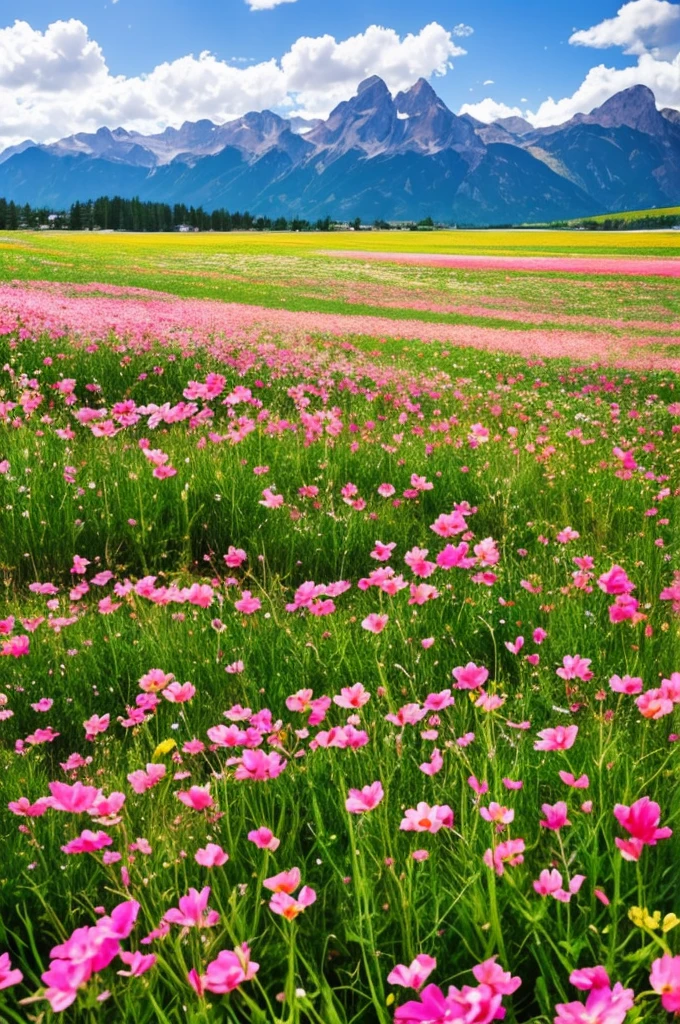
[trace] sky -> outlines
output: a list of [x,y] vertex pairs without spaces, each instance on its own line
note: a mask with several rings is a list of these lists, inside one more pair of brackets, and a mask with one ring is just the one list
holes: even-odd
[[483,121],[518,113],[537,125],[561,123],[580,111],[588,112],[621,89],[641,82],[654,90],[658,106],[680,108],[680,3],[667,0],[632,0],[622,5],[605,0],[343,0],[339,4],[322,0],[0,0],[0,149],[28,138],[41,142],[104,126],[149,132],[205,117],[220,123],[252,110],[273,109],[280,113],[323,118],[369,75],[380,75],[394,93],[424,76],[454,112],[470,112]]

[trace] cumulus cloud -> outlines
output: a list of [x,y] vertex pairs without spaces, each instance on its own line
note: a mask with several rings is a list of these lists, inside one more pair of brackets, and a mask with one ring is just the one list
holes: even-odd
[[588,113],[618,92],[634,85],[646,85],[654,92],[658,107],[680,108],[680,4],[661,0],[631,0],[618,9],[616,15],[588,28],[574,31],[569,40],[572,45],[601,49],[615,47],[638,59],[630,67],[618,68],[602,63],[591,68],[572,96],[557,99],[550,97],[542,103],[535,112],[507,107],[488,98],[477,104],[468,104],[462,109],[485,121],[510,113],[520,114],[538,127],[562,123],[579,113]]
[[605,20],[587,29],[574,32],[569,40],[570,44],[602,49],[612,47],[621,47],[624,53],[638,56],[650,52],[654,57],[664,59],[673,58],[680,49],[680,5],[663,0],[632,0],[620,8],[614,17]]
[[245,0],[251,10],[269,10],[283,3],[297,2],[295,0]]
[[528,115],[528,119],[538,126],[562,123],[578,113],[588,113],[621,90],[639,84],[647,86],[654,92],[658,108],[668,107],[680,109],[680,53],[671,61],[658,61],[650,54],[643,54],[634,66],[622,69],[613,68],[601,64],[590,69],[584,80],[572,96],[557,100],[550,98],[541,104],[536,113]]
[[455,25],[452,31],[454,36],[461,37],[468,37],[473,34],[474,30],[472,27],[463,23],[459,23]]
[[103,125],[149,132],[205,117],[220,123],[254,109],[272,108],[287,109],[308,116],[325,116],[338,101],[351,97],[362,78],[378,73],[393,91],[409,87],[418,78],[446,74],[453,58],[465,53],[450,32],[434,21],[417,32],[400,37],[394,30],[375,25],[350,38],[338,41],[333,36],[301,37],[278,59],[237,67],[207,51],[157,65],[144,75],[133,77],[111,75],[100,45],[89,37],[88,28],[80,20],[57,21],[41,33],[22,20],[0,30],[0,146],[12,145],[28,137],[47,142],[77,131],[91,131]]
[[488,97],[480,101],[472,104],[468,103],[464,104],[460,109],[459,114],[465,114],[466,113],[485,123],[490,123],[499,118],[503,117],[516,116],[525,117],[527,113],[516,106],[510,106]]

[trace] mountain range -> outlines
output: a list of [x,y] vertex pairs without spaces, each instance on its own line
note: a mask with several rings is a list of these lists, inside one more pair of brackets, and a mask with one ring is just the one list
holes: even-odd
[[454,115],[424,78],[394,97],[378,76],[362,81],[354,97],[338,105],[325,120],[286,119],[270,111],[254,112],[220,125],[204,119],[150,135],[118,128],[75,134],[51,144],[37,144],[29,140],[0,152],[0,194],[16,202],[60,208],[101,195],[137,196],[142,200],[247,210],[256,215],[352,218],[406,221],[430,216],[440,222],[476,224],[533,222],[680,204],[680,112],[670,108],[658,110],[652,90],[638,85],[618,93],[588,114],[579,114],[563,124],[537,129],[521,117],[505,117],[487,125],[468,115]]

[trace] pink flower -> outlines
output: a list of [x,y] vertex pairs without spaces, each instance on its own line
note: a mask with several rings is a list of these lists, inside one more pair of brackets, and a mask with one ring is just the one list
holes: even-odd
[[550,830],[559,831],[563,826],[572,824],[567,818],[568,811],[566,802],[560,801],[552,805],[546,803],[542,805],[542,810],[545,815],[545,820],[541,820],[539,824],[543,827]]
[[480,816],[489,823],[494,823],[502,825],[509,824],[514,820],[515,814],[514,810],[505,807],[496,802],[492,801],[488,807],[480,807]]
[[562,782],[569,787],[579,789],[587,789],[589,786],[589,779],[587,775],[583,774],[577,779],[571,772],[561,771],[558,773]]
[[427,775],[432,776],[440,771],[443,766],[443,758],[440,751],[436,748],[434,748],[431,754],[430,760],[419,765],[420,770]]
[[[503,969],[496,961],[498,957],[494,956],[472,968],[472,972],[479,985],[486,985],[496,994],[503,996],[513,994],[522,984],[521,978],[512,976],[510,972]],[[495,1019],[503,1019],[499,1017]]]
[[434,805],[430,807],[426,802],[420,801],[415,809],[411,808],[406,810],[400,825],[400,830],[409,831],[437,833],[442,827],[453,828],[454,818],[453,812],[448,805]]
[[514,642],[506,641],[505,644],[506,647],[511,654],[517,655],[524,645],[524,638],[521,636],[517,636]]
[[563,657],[563,666],[556,670],[556,674],[566,681],[578,678],[584,681],[588,681],[593,678],[593,674],[588,667],[592,660],[581,658],[578,654],[573,656],[567,655]]
[[274,894],[270,900],[269,907],[272,912],[282,916],[291,922],[293,920],[316,901],[316,894],[315,890],[308,886],[303,886],[296,898],[284,892],[279,891]]
[[128,966],[129,970],[119,970],[116,974],[126,977],[138,977],[142,975],[155,965],[157,958],[155,954],[143,954],[139,951],[130,952],[132,951],[121,950],[118,954],[122,962]]
[[543,729],[538,734],[539,739],[534,745],[534,750],[551,751],[564,751],[573,747],[578,731],[578,726],[574,725]]
[[220,951],[216,959],[207,965],[206,974],[200,978],[195,971],[190,972],[189,979],[192,985],[201,996],[205,990],[216,994],[225,994],[231,992],[244,982],[252,980],[259,969],[259,964],[250,960],[250,948],[244,943],[232,951],[224,950]]
[[195,696],[196,690],[192,683],[188,682],[181,684],[176,681],[167,686],[162,692],[162,696],[171,703],[182,703],[189,702]]
[[430,529],[443,538],[448,538],[466,531],[468,527],[465,519],[458,510],[451,513],[443,513],[439,515],[435,522],[431,524]]
[[166,776],[166,766],[162,764],[147,763],[146,767],[146,771],[140,769],[128,774],[127,779],[135,792],[141,794],[159,783]]
[[227,553],[222,557],[229,568],[239,568],[243,562],[247,560],[247,555],[244,550],[230,545]]
[[11,962],[9,954],[7,952],[0,954],[0,990],[19,984],[23,979],[23,973],[18,969],[12,969]]
[[389,617],[385,614],[371,613],[360,623],[364,629],[375,634],[381,633],[389,621]]
[[106,714],[101,717],[95,714],[90,719],[86,720],[83,724],[86,733],[85,740],[94,740],[97,735],[104,732],[108,729],[110,722],[110,714]]
[[393,551],[396,546],[396,542],[392,542],[385,544],[378,540],[376,540],[373,551],[370,553],[370,557],[379,561],[387,561],[391,556]]
[[236,780],[241,781],[252,779],[259,781],[264,781],[278,777],[285,769],[287,764],[276,751],[266,754],[260,749],[248,749],[244,751],[234,774]]
[[15,636],[8,640],[3,642],[0,652],[0,656],[9,656],[17,658],[29,654],[30,644],[29,636],[24,634]]
[[365,786],[360,790],[356,789],[349,789],[349,794],[345,802],[345,807],[348,812],[356,814],[373,810],[380,804],[384,797],[384,791],[380,780]]
[[582,991],[589,991],[595,988],[611,988],[610,980],[606,970],[603,966],[598,965],[594,967],[578,969],[574,970],[571,974],[569,980],[573,986]]
[[71,854],[92,853],[112,844],[114,840],[107,833],[100,831],[95,833],[85,828],[80,836],[72,840],[61,848],[64,853]]
[[387,498],[392,497],[395,493],[395,488],[392,484],[388,483],[382,483],[377,489],[378,494],[382,497]]
[[625,860],[638,860],[645,845],[653,846],[660,840],[670,838],[672,831],[669,827],[659,827],[661,811],[658,804],[645,795],[630,806],[616,804],[614,810],[614,815],[619,823],[631,836],[631,840],[623,840],[617,837],[615,841]]
[[280,844],[280,840],[274,836],[270,829],[263,826],[255,830],[250,831],[247,836],[248,840],[254,843],[258,848],[268,850],[274,853]]
[[195,854],[195,859],[198,864],[204,867],[209,868],[223,866],[229,859],[228,855],[219,845],[212,843],[208,843],[205,848],[198,849]]
[[186,806],[197,811],[201,811],[213,806],[214,801],[209,792],[209,782],[205,787],[193,786],[187,791],[179,791],[175,794],[180,801]]
[[599,987],[591,989],[587,998],[585,1006],[579,1002],[573,1002],[566,1004],[559,1004],[555,1007],[557,1015],[554,1019],[555,1024],[623,1024],[627,1014],[634,1004],[634,993],[632,989],[626,989],[618,982],[613,989],[606,987]]
[[618,565],[613,565],[609,571],[601,575],[597,581],[600,588],[605,594],[612,595],[619,595],[628,594],[634,590],[635,586],[629,579],[624,569]]
[[488,678],[489,674],[488,670],[469,661],[466,666],[462,667],[458,666],[452,670],[452,675],[456,682],[457,688],[464,689],[474,690],[482,687]]
[[333,697],[333,702],[338,706],[345,709],[359,709],[365,705],[370,699],[370,694],[360,682],[348,687],[342,687],[340,694]]
[[418,954],[408,967],[401,964],[397,965],[387,976],[387,982],[390,984],[419,990],[436,967],[437,963],[436,959],[426,954]]
[[250,590],[244,590],[240,599],[234,602],[234,606],[237,611],[243,614],[253,614],[261,609],[261,602],[258,597],[253,597]]
[[650,984],[653,990],[661,996],[661,1004],[668,1013],[680,1013],[680,956],[672,956],[666,953],[652,963],[652,967],[650,975]]
[[263,884],[265,888],[275,893],[280,892],[291,894],[297,889],[300,884],[301,878],[301,873],[299,868],[295,867],[294,868],[280,872],[276,875],[269,878],[264,879]]
[[463,541],[456,546],[448,544],[438,554],[436,560],[437,565],[441,568],[446,569],[456,568],[467,569],[471,568],[475,563],[475,559],[467,556],[469,545]]
[[517,866],[523,863],[524,859],[525,843],[523,839],[518,839],[510,839],[500,843],[493,849],[487,849],[483,857],[484,863],[495,871],[498,876],[503,876],[506,866]]
[[216,911],[208,910],[207,905],[211,890],[208,885],[199,892],[191,887],[187,895],[180,897],[177,908],[171,908],[164,914],[163,921],[172,924],[177,924],[183,927],[194,927],[201,928],[215,926],[219,921],[219,915]]
[[258,503],[270,509],[275,509],[281,507],[284,502],[284,495],[276,494],[269,488],[265,488],[262,492],[262,500]]
[[89,810],[95,802],[101,791],[92,786],[87,786],[77,781],[71,786],[65,783],[55,782],[48,783],[51,795],[51,806],[55,809],[73,813],[81,813]]
[[638,694],[642,691],[643,685],[643,680],[638,677],[630,677],[628,674],[621,678],[617,675],[613,675],[609,681],[610,688],[614,692],[628,694]]

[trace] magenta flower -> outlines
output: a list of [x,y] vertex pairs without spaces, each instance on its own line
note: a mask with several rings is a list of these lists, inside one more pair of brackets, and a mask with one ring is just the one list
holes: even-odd
[[349,789],[349,794],[345,802],[345,807],[348,812],[356,814],[367,812],[376,808],[384,798],[384,793],[381,781],[377,781],[369,785],[364,786],[361,790],[355,789]]
[[269,903],[269,907],[272,912],[282,916],[291,922],[293,920],[316,901],[316,891],[308,886],[303,886],[296,898],[285,892],[277,891],[272,897]]
[[436,959],[426,954],[418,954],[408,967],[399,963],[387,976],[387,983],[417,990],[419,990],[436,967],[437,963]]
[[248,840],[254,843],[258,848],[267,850],[274,853],[280,844],[280,840],[267,828],[263,826],[258,829],[250,831],[247,836]]
[[163,920],[170,924],[177,924],[183,927],[195,927],[200,928],[211,927],[219,923],[219,915],[216,911],[208,910],[207,905],[211,890],[208,885],[199,892],[191,887],[187,895],[180,897],[177,908],[171,908],[163,915]]
[[502,876],[505,872],[506,866],[514,867],[523,863],[524,859],[525,844],[524,839],[510,839],[500,843],[493,849],[487,849],[483,857],[483,861],[487,866],[495,871],[498,876]]
[[146,767],[146,771],[140,769],[128,774],[127,779],[133,789],[137,794],[141,794],[159,783],[166,776],[166,766],[162,764],[147,763]]
[[209,782],[205,787],[193,786],[187,791],[177,791],[175,795],[183,804],[191,809],[198,811],[202,811],[213,806],[214,801],[209,792]]
[[546,819],[540,821],[540,826],[550,830],[559,831],[563,826],[572,824],[567,818],[568,812],[567,805],[564,801],[560,801],[552,805],[546,803],[541,806]]
[[442,828],[452,828],[454,823],[454,817],[452,809],[447,805],[434,805],[430,807],[426,802],[420,801],[415,809],[411,808],[406,810],[400,825],[400,830],[408,831],[437,833]]
[[55,781],[48,784],[51,795],[51,805],[54,809],[74,813],[82,813],[89,810],[100,795],[101,791],[92,786],[87,786],[77,781],[72,785]]
[[18,969],[12,969],[9,953],[4,953],[0,954],[0,990],[19,984],[23,979],[23,973]]
[[561,678],[566,681],[577,678],[584,681],[588,681],[593,678],[593,672],[588,669],[592,659],[586,659],[577,654],[573,656],[565,655],[563,659],[563,666],[556,670],[556,674]]
[[252,980],[259,969],[259,964],[250,960],[250,948],[244,943],[232,951],[226,950],[220,951],[216,959],[207,965],[206,972],[203,977],[199,977],[195,971],[190,972],[189,980],[200,996],[205,991],[209,991],[215,994],[225,994],[231,992],[244,982]]
[[615,842],[625,860],[638,861],[645,845],[654,846],[660,840],[670,838],[673,830],[668,827],[659,827],[661,813],[659,804],[644,796],[630,806],[616,804],[614,810],[614,815],[619,823],[632,837],[627,841],[616,837]]
[[119,955],[122,962],[127,965],[128,970],[119,970],[116,974],[126,977],[138,977],[142,975],[155,965],[157,958],[155,954],[143,954],[139,951],[130,952],[132,951],[120,950]]
[[478,666],[469,661],[465,667],[458,666],[452,670],[452,675],[456,682],[457,688],[473,690],[481,688],[488,679],[489,673],[485,667]]
[[385,614],[371,613],[360,623],[364,629],[375,634],[381,633],[389,621],[389,617]]
[[205,848],[201,848],[197,850],[194,856],[197,863],[202,866],[208,868],[223,866],[229,860],[229,856],[218,844],[208,843]]
[[573,747],[578,731],[578,726],[574,725],[543,729],[538,734],[539,739],[534,745],[534,750],[549,751],[564,751]]
[[614,1024],[623,1024],[627,1014],[634,1004],[634,993],[632,989],[625,989],[619,982],[613,988],[605,987],[591,988],[585,1006],[579,1002],[573,1002],[566,1004],[557,1004],[556,1011],[555,1024]]
[[71,854],[92,853],[112,844],[114,840],[104,831],[93,832],[85,828],[80,836],[72,840],[61,848],[64,853]]
[[680,956],[672,956],[668,953],[653,961],[650,976],[650,984],[652,989],[661,996],[661,1004],[668,1013],[680,1013]]

